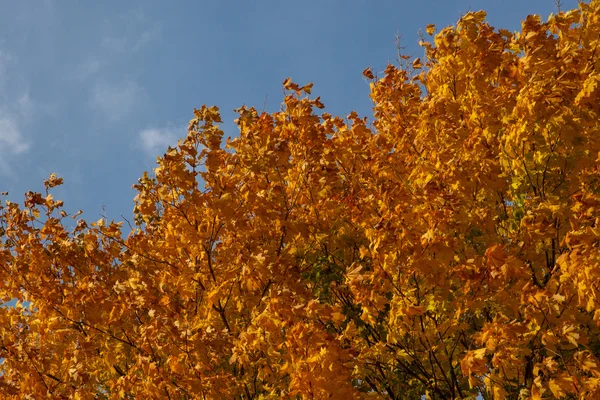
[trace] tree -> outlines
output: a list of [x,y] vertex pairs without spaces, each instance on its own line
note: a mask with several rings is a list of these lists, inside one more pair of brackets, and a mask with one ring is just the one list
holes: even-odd
[[[126,235],[120,222],[78,220],[74,229],[69,228],[70,217],[49,192],[63,180],[53,175],[45,182],[46,194],[28,192],[23,206],[6,201],[0,210],[0,294],[3,301],[18,299],[16,306],[0,308],[1,398],[131,398],[207,399],[330,398],[454,399],[481,396],[497,399],[600,398],[600,48],[600,1],[595,0],[541,22],[539,16],[528,16],[518,34],[490,27],[483,11],[465,14],[456,25],[439,31],[431,42],[422,39],[426,60],[403,58],[403,66],[388,65],[382,78],[367,69],[374,109],[374,124],[352,112],[346,119],[325,113],[319,98],[310,98],[311,87],[284,81],[287,92],[282,110],[271,114],[244,107],[238,110],[239,137],[223,143],[218,108],[205,106],[195,111],[186,137],[160,157],[153,178],[146,173],[135,186],[135,227]],[[433,37],[436,28],[430,24],[425,32]]]

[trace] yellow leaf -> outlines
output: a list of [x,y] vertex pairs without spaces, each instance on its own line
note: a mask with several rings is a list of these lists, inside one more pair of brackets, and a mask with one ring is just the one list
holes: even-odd
[[422,305],[418,306],[410,306],[405,309],[404,313],[409,316],[417,316],[422,315],[426,312],[426,307]]
[[573,391],[572,384],[573,386],[573,381],[571,377],[562,375],[562,376],[555,378],[549,380],[548,386],[556,398],[560,398]]

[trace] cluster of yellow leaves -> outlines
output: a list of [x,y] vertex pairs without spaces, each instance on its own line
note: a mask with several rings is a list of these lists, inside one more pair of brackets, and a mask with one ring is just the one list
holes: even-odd
[[[393,398],[466,399],[481,395],[494,399],[600,398],[600,1],[596,0],[543,21],[530,15],[516,34],[487,25],[484,12],[466,13],[455,26],[439,30],[431,43],[422,41],[426,56],[403,68],[389,65],[380,79],[369,68],[362,73],[370,80],[375,119],[372,125],[353,112],[345,119],[316,110],[324,107],[319,98],[308,98],[313,85],[300,86],[287,79],[283,111],[268,114],[244,107],[238,110],[239,138],[224,141],[217,107],[196,109],[186,137],[160,157],[153,177],[145,173],[136,185],[135,228],[122,234],[122,224],[103,220],[90,224],[67,214],[49,192],[63,181],[53,175],[46,182],[46,195],[28,192],[23,207],[8,201],[0,207],[0,300],[18,300],[17,305],[0,307],[0,394],[1,398],[146,399]],[[425,31],[432,37],[437,29],[431,24]]]

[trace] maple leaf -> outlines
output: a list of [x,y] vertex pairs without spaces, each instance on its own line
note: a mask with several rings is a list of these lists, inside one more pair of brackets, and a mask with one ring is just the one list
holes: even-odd
[[268,114],[247,106],[236,110],[240,136],[223,142],[219,108],[206,105],[194,110],[187,135],[160,157],[153,174],[144,173],[135,186],[135,225],[127,235],[119,223],[103,218],[91,224],[80,218],[75,227],[62,223],[68,215],[51,189],[63,183],[54,173],[44,181],[45,193],[28,192],[22,205],[8,201],[0,205],[0,298],[16,305],[0,307],[0,398],[235,398],[474,398],[480,394],[497,398],[600,397],[600,168],[600,96],[596,48],[600,31],[600,2],[596,0],[548,17],[527,16],[519,33],[490,27],[483,12],[466,13],[455,25],[437,31],[433,24],[425,27],[433,42],[422,41],[423,59],[401,55],[401,66],[388,65],[381,78],[365,68],[374,105],[372,125],[355,111],[343,118],[316,110],[325,108],[312,83],[301,85],[286,78],[282,110]]

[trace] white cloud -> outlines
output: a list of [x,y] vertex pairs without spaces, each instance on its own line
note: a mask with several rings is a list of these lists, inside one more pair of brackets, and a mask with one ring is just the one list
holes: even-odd
[[83,61],[76,66],[73,75],[75,79],[83,81],[95,75],[99,72],[101,68],[103,63],[99,59],[91,57]]
[[123,36],[119,36],[109,35],[111,36],[106,36],[102,38],[102,42],[101,43],[103,47],[111,51],[116,52],[125,52],[129,45],[129,39]]
[[25,141],[16,121],[13,117],[4,114],[0,114],[0,174],[7,175],[12,174],[12,170],[9,161],[11,156],[17,155],[25,152],[30,148],[29,144]]
[[0,51],[0,75],[5,75],[7,66],[13,59],[10,55],[5,52],[1,50]]
[[143,10],[138,9],[124,13],[111,20],[106,22],[105,29],[106,34],[101,38],[101,46],[107,50],[114,53],[127,53],[139,51],[157,40],[161,37],[161,26],[157,23],[148,19]]
[[17,99],[16,105],[19,112],[22,116],[27,116],[31,114],[33,112],[34,108],[34,104],[28,92],[27,92],[23,94]]
[[12,171],[10,167],[11,157],[24,153],[29,149],[30,145],[25,139],[22,133],[22,128],[19,119],[23,117],[33,109],[33,103],[27,92],[16,98],[5,90],[4,84],[8,82],[9,74],[9,65],[15,60],[12,56],[0,49],[0,174],[10,174]]
[[170,128],[151,128],[140,131],[139,136],[140,145],[149,155],[155,155],[166,150],[168,146],[175,146],[180,135],[181,130]]
[[29,144],[24,139],[14,118],[6,115],[0,115],[0,155],[9,154],[19,154],[28,150]]
[[136,52],[141,50],[160,36],[160,31],[158,27],[156,27],[143,31],[138,34],[127,36],[118,36],[112,35],[103,37],[101,43],[102,46],[108,50],[115,53]]
[[160,37],[161,33],[160,27],[157,24],[149,29],[142,31],[141,33],[133,45],[132,50],[137,51],[141,50],[142,48],[158,39]]
[[91,106],[104,114],[110,120],[115,121],[119,120],[129,114],[140,101],[144,93],[143,89],[136,83],[132,81],[127,81],[119,84],[106,82],[99,82],[93,87],[91,95]]
[[[13,57],[7,53],[0,49],[0,90],[4,91],[5,90],[4,86],[5,86],[7,72],[9,65],[13,60]],[[0,93],[0,98],[2,95],[2,93]]]

